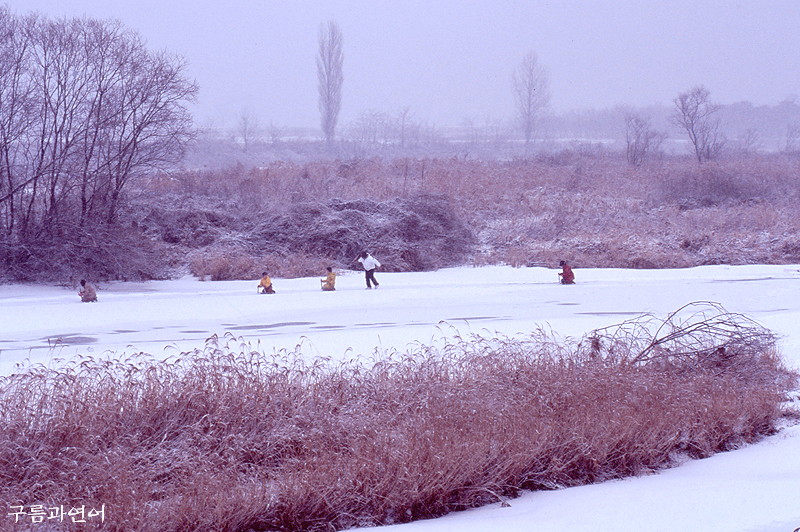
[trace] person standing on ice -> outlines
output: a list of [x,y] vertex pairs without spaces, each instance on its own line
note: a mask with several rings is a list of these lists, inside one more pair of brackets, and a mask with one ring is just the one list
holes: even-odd
[[95,288],[89,283],[85,280],[80,280],[81,289],[78,294],[81,298],[81,302],[97,302],[97,296]]
[[560,260],[559,264],[562,268],[562,272],[558,273],[560,280],[560,284],[575,284],[574,280],[575,278],[574,274],[571,268],[565,260]]
[[257,289],[259,294],[274,294],[275,292],[273,288],[271,280],[267,273],[268,272],[263,272],[262,277],[258,285]]
[[335,286],[336,274],[332,271],[332,267],[329,266],[325,269],[327,270],[327,274],[325,279],[321,279],[321,289],[324,291],[335,291]]
[[365,271],[365,276],[367,289],[372,289],[371,283],[375,284],[375,288],[379,288],[379,284],[374,277],[374,273],[377,268],[381,266],[380,262],[369,254],[367,251],[363,251],[357,260],[361,263]]

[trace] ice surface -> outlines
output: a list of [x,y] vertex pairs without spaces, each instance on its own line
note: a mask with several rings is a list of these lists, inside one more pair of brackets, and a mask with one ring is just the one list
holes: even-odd
[[[145,351],[158,356],[201,347],[212,333],[267,351],[300,347],[305,354],[339,357],[368,356],[378,350],[405,350],[417,343],[439,342],[450,335],[476,333],[524,334],[542,326],[562,336],[579,336],[593,329],[618,323],[646,311],[661,317],[691,301],[717,301],[729,311],[745,314],[779,334],[783,354],[790,366],[800,369],[800,266],[711,266],[677,270],[576,269],[576,286],[559,286],[555,269],[495,267],[448,269],[425,273],[377,273],[381,288],[366,291],[362,273],[352,272],[338,276],[336,292],[321,292],[318,279],[274,279],[276,295],[257,295],[256,281],[202,282],[189,278],[172,281],[100,284],[97,303],[81,303],[74,291],[57,287],[0,285],[0,373],[14,372],[16,364],[27,360],[48,365],[81,354],[108,356]],[[800,427],[794,426],[747,448],[691,462],[654,475],[556,491],[527,493],[505,508],[495,505],[387,529],[446,531],[696,531],[786,531],[800,527]]]

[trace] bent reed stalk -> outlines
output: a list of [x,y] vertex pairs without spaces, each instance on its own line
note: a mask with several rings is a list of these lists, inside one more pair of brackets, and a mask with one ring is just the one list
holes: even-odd
[[797,383],[776,354],[774,336],[754,322],[711,304],[692,304],[662,320],[647,316],[588,334],[579,341],[559,339],[541,330],[524,337],[456,337],[437,346],[420,345],[412,351],[352,360],[306,359],[297,351],[265,354],[234,338],[210,338],[205,348],[163,361],[141,354],[118,360],[82,358],[57,369],[37,366],[0,379],[0,499],[10,505],[106,504],[104,530],[147,531],[212,530],[328,530],[422,519],[513,497],[524,489],[554,489],[651,472],[672,465],[679,456],[702,457],[748,443],[776,430],[783,394]]

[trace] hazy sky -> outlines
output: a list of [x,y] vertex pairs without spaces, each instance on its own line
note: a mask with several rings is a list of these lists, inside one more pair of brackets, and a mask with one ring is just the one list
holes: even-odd
[[6,5],[19,15],[33,11],[56,17],[85,15],[94,18],[116,18],[140,33],[152,49],[165,49],[185,57],[201,90],[195,113],[199,124],[233,125],[246,108],[265,124],[318,126],[315,59],[321,22],[337,21],[344,36],[344,85],[341,124],[354,120],[367,109],[395,114],[407,106],[415,119],[440,126],[509,118],[514,114],[511,74],[527,52],[534,51],[549,73],[554,111],[623,105],[669,104],[679,92],[702,83],[720,104],[748,100],[756,104],[773,104],[800,95],[800,0],[576,0],[572,1],[514,0],[6,0]]

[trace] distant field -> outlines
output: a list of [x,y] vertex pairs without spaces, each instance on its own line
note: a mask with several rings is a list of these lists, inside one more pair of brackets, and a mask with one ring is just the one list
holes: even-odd
[[386,270],[419,271],[464,264],[556,265],[563,258],[580,267],[669,268],[713,264],[783,264],[800,262],[800,160],[795,155],[744,153],[701,164],[688,157],[661,155],[636,168],[628,165],[623,154],[592,150],[569,150],[512,160],[478,160],[460,157],[331,160],[302,163],[277,162],[256,169],[238,165],[226,169],[171,172],[133,184],[117,224],[91,227],[90,234],[77,233],[80,242],[73,242],[69,231],[60,239],[19,247],[10,246],[3,275],[6,280],[35,280],[45,274],[65,284],[88,276],[99,280],[166,278],[192,273],[210,279],[250,279],[267,269],[282,277],[312,276],[327,266],[355,268],[354,257],[365,248],[382,257]]
[[[325,224],[349,252],[362,246],[397,260],[387,260],[388,269],[409,270],[408,253],[421,253],[429,259],[426,268],[448,266],[456,256],[462,264],[556,265],[562,257],[581,267],[671,268],[711,264],[776,264],[800,262],[800,159],[787,154],[751,154],[700,165],[688,158],[666,156],[633,169],[620,154],[567,151],[511,161],[458,159],[375,159],[275,165],[256,170],[233,169],[226,171],[190,172],[153,182],[151,188],[167,193],[210,198],[206,205],[194,204],[200,212],[210,211],[236,217],[227,222],[232,229],[247,226],[235,221],[260,213],[280,226],[284,216],[296,220],[298,213],[339,200],[366,200],[381,204],[401,198],[432,197],[429,210],[415,214],[421,222],[417,230],[405,228],[403,218],[390,221],[383,232],[370,232],[373,221],[315,219],[277,243],[266,237],[254,240],[244,229],[243,240],[227,239],[224,225],[206,224],[197,229],[210,242],[200,247],[185,239],[179,245],[202,250],[202,254],[260,256],[286,275],[303,275],[275,257],[323,256],[344,265],[352,259],[332,242],[328,250],[313,247],[319,224]],[[437,213],[445,213],[471,233],[473,239],[434,223]],[[418,242],[432,233],[440,240],[422,244]],[[243,206],[240,210],[230,209],[230,204]]]

